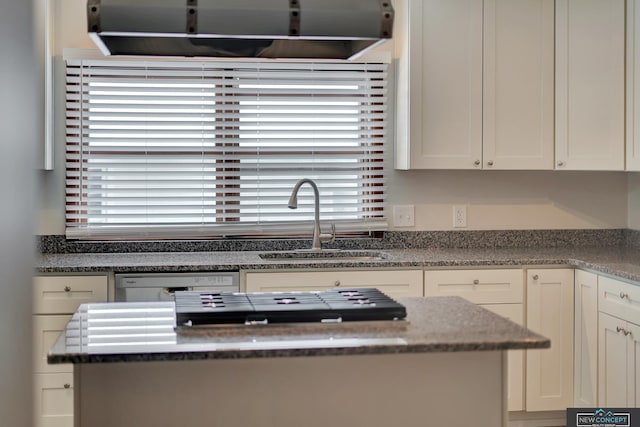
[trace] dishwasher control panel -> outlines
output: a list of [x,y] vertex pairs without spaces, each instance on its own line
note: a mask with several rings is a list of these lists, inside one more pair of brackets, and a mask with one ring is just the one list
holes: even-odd
[[197,291],[214,290],[226,292],[239,292],[239,271],[231,272],[161,273],[127,274],[115,274],[115,301],[134,301],[138,302],[149,301],[162,301],[173,300],[175,291]]

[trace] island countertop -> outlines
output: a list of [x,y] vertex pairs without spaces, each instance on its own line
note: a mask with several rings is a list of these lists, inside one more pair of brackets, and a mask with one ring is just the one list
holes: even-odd
[[397,321],[347,322],[336,324],[306,323],[291,324],[175,327],[175,307],[173,302],[135,303],[98,303],[81,305],[48,355],[48,363],[91,363],[279,357],[413,353],[503,350],[550,347],[549,340],[485,309],[459,297],[397,298],[407,309],[407,319]]

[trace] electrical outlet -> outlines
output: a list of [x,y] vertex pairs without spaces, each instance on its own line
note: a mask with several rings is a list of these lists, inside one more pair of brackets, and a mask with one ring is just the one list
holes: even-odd
[[467,227],[467,206],[453,206],[453,227],[459,228],[463,227]]
[[414,226],[414,205],[398,205],[393,207],[393,223],[395,227],[410,227]]

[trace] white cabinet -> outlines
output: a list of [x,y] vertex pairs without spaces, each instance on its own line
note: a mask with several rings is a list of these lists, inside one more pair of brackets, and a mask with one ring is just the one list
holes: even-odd
[[80,303],[107,301],[108,285],[106,274],[93,276],[37,276],[33,278],[33,360],[34,382],[34,427],[73,427],[73,366],[69,364],[48,365],[46,359],[48,351],[55,342]]
[[551,169],[553,165],[553,116],[554,60],[553,27],[554,13],[552,0],[531,0],[515,2],[511,0],[435,0],[398,2],[397,12],[401,28],[404,24],[406,32],[397,37],[398,67],[397,104],[396,169]]
[[575,273],[574,342],[575,353],[574,358],[574,407],[593,407],[597,406],[598,379],[597,375],[598,337],[598,275],[576,269]]
[[607,407],[640,407],[640,287],[609,278],[601,277],[598,294],[599,314],[598,370],[599,380],[598,391],[599,405]]
[[553,169],[554,143],[554,2],[550,0],[484,0],[483,117],[483,169]]
[[338,271],[299,271],[277,272],[247,272],[244,276],[246,292],[275,292],[325,290],[338,287],[347,288],[376,288],[392,297],[423,296],[423,285],[422,270],[340,270]]
[[626,65],[626,170],[633,171],[640,171],[640,42],[636,41],[636,37],[640,37],[640,2],[637,0],[627,0],[627,31],[626,44],[627,48],[626,55],[627,60]]
[[551,342],[551,349],[537,350],[527,350],[526,361],[526,411],[542,411],[563,410],[573,406],[573,339],[574,269],[528,269],[527,274],[527,328],[549,338]]
[[[425,296],[453,295],[462,297],[519,324],[524,326],[523,295],[523,271],[519,269],[481,269],[479,270],[431,270],[425,271]],[[508,395],[507,402],[509,411],[524,411],[524,351],[511,349],[508,353]]]
[[[525,409],[524,392],[524,366],[525,350],[510,350],[508,353],[508,383],[507,406],[509,411],[521,411]],[[481,306],[524,327],[525,321],[524,317],[523,304],[484,304]]]
[[624,170],[625,157],[625,0],[556,0],[556,103],[555,136],[556,168],[563,170]]
[[34,400],[34,426],[43,427],[69,427],[73,426],[73,373],[69,372],[48,374],[44,373],[36,374],[34,378],[34,387],[35,391]]

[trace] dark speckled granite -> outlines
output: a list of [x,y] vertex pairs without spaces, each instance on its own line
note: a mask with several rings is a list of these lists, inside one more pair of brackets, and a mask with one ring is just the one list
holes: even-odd
[[[385,232],[381,238],[364,238],[338,239],[334,242],[322,245],[326,248],[337,248],[354,250],[377,249],[448,248],[517,248],[548,247],[623,246],[629,242],[635,242],[640,249],[640,237],[633,238],[634,234],[625,229],[596,229],[594,230],[502,230],[480,231],[453,231]],[[66,240],[64,236],[53,235],[49,236],[38,236],[37,241],[38,251],[44,253],[121,253],[144,252],[208,252],[231,251],[279,251],[310,248],[310,239],[255,239],[183,240],[149,241],[110,241],[106,242]]]
[[627,247],[638,249],[640,249],[640,230],[634,230],[628,229],[624,231],[625,243]]
[[584,268],[630,280],[640,282],[640,250],[617,247],[541,248],[503,248],[499,249],[479,248],[471,249],[457,248],[409,249],[396,249],[373,251],[374,254],[383,254],[383,259],[362,260],[335,258],[324,259],[264,260],[259,256],[260,252],[245,251],[235,252],[187,252],[75,254],[41,254],[36,265],[37,272],[45,273],[148,272],[227,271],[248,270],[303,269],[330,269],[351,268],[355,269],[394,268],[440,268],[468,266],[529,266],[562,265]]
[[[172,303],[133,303],[85,304],[80,307],[48,355],[48,363],[89,363],[242,358],[378,354],[501,350],[535,348],[550,348],[549,340],[485,309],[458,297],[433,297],[429,298],[402,298],[397,300],[406,306],[408,315],[406,321],[374,322],[355,322],[339,324],[296,324],[257,326],[205,327],[194,330],[172,329],[175,322]],[[138,315],[130,324],[139,325],[141,320],[165,327],[159,335],[139,336],[139,330],[127,330],[128,323],[121,321],[117,340],[109,340],[98,335],[92,336],[86,325],[93,314],[102,307],[117,311],[131,307],[141,307],[149,311]],[[162,314],[163,321],[151,309],[169,309],[170,316]],[[117,317],[133,318],[128,310]],[[102,343],[98,346],[90,346],[89,343]],[[136,334],[130,339],[127,334]]]

